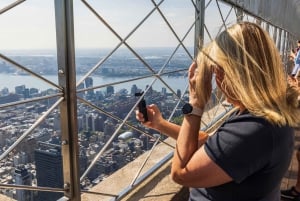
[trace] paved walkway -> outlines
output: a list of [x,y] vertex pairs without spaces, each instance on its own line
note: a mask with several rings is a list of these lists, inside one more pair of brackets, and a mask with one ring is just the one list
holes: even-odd
[[282,181],[281,185],[281,189],[285,190],[285,189],[289,188],[294,185],[295,185],[297,177],[298,171],[298,165],[296,157],[296,151],[297,149],[300,145],[300,128],[296,129],[295,130],[295,144],[294,151],[295,149],[293,156],[289,169],[285,175],[285,176]]

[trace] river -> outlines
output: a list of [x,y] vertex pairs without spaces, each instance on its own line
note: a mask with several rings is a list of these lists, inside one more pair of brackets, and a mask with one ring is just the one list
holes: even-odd
[[[4,88],[8,88],[9,92],[15,93],[15,86],[25,85],[26,88],[36,88],[41,91],[51,88],[55,88],[54,87],[43,81],[39,79],[29,75],[22,75],[4,74],[0,74],[0,91]],[[182,91],[185,90],[187,83],[187,77],[165,77],[161,78],[175,91],[180,90]],[[138,80],[131,82],[124,83],[116,85],[114,85],[115,92],[119,90],[124,88],[130,91],[133,84],[136,84],[138,88],[143,89],[152,82],[153,78],[145,78],[147,79]],[[129,79],[131,78],[117,77],[109,77],[95,76],[91,76],[93,79],[93,86],[97,86],[120,81]],[[161,91],[162,87],[165,87],[161,81],[158,80],[154,83],[153,88],[154,90]],[[58,76],[52,75],[44,75],[43,77],[57,84],[58,82]],[[82,76],[77,76],[77,81],[79,81]]]

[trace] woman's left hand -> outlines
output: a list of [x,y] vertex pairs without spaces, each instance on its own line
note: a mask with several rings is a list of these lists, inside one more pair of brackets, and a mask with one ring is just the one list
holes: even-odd
[[211,95],[212,86],[211,82],[212,78],[212,73],[211,69],[207,68],[203,69],[199,69],[196,62],[194,62],[190,65],[189,70],[189,101],[193,106],[204,109],[205,106],[209,100]]
[[198,73],[197,66],[196,62],[194,62],[190,65],[189,70],[189,75],[188,73],[189,82],[189,102],[194,106],[200,107],[199,106],[199,101],[196,94],[196,77]]

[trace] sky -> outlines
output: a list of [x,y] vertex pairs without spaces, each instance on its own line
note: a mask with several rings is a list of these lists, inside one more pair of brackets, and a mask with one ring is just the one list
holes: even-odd
[[[126,38],[140,22],[154,7],[153,3],[149,0],[87,0],[88,3],[95,9],[96,13],[104,19],[119,36],[114,35],[98,18],[95,14],[91,12],[81,0],[74,0],[74,26],[75,48],[101,48],[114,47],[120,43],[120,39]],[[31,49],[56,49],[55,17],[54,0],[27,0],[22,3],[0,15],[0,50]],[[172,33],[157,10],[125,41],[132,47],[177,47],[178,41]],[[181,0],[165,0],[159,7],[180,39],[184,37],[187,31],[193,24],[195,17],[194,8],[191,1]],[[221,20],[219,16],[214,14],[214,17],[206,17],[206,25],[215,32],[219,29]],[[187,46],[193,46],[194,38],[194,30],[192,29],[183,42]],[[16,1],[17,0],[0,0],[0,10]],[[210,13],[217,13],[216,6],[212,5],[214,11],[206,10]],[[157,4],[160,1],[156,0]]]

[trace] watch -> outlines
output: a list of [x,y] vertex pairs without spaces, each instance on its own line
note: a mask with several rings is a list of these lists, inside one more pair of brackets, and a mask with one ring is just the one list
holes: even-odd
[[194,115],[199,116],[201,117],[203,113],[203,110],[199,108],[195,107],[194,107],[189,103],[185,103],[182,108],[182,113],[185,115]]

